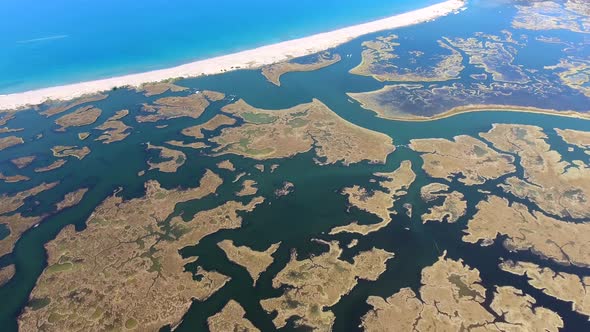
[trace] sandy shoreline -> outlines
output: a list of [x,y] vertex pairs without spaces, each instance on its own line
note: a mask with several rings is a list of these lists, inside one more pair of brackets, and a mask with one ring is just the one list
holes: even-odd
[[92,81],[71,84],[34,90],[18,93],[0,95],[0,110],[14,109],[32,105],[37,105],[49,100],[68,100],[84,95],[109,90],[115,87],[130,86],[138,86],[145,83],[180,77],[184,78],[215,74],[238,69],[251,69],[286,60],[292,57],[298,57],[319,52],[342,44],[363,35],[420,23],[444,16],[461,9],[465,5],[463,0],[448,0],[431,6],[382,19],[310,36],[278,43],[236,53],[193,62],[170,68]]

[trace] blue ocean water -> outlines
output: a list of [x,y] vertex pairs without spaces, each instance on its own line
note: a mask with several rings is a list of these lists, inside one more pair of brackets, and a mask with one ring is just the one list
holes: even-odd
[[270,0],[218,0],[214,1],[194,0],[104,0],[100,1],[82,0],[3,0],[0,4],[0,93],[10,93],[161,68],[295,38],[380,18],[437,3],[441,0]]

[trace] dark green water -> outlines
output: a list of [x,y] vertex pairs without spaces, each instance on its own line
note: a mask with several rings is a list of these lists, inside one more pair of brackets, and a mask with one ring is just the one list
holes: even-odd
[[[199,211],[212,208],[232,198],[240,183],[231,183],[236,174],[243,171],[259,184],[260,193],[269,199],[251,213],[245,214],[243,228],[218,232],[205,238],[197,245],[183,249],[181,253],[184,257],[199,256],[198,265],[230,276],[232,280],[206,302],[194,302],[178,329],[182,331],[206,330],[206,319],[221,309],[229,299],[235,299],[246,309],[247,318],[264,331],[273,331],[272,316],[265,313],[258,302],[262,299],[281,295],[282,291],[271,288],[272,277],[288,263],[291,248],[296,249],[301,258],[326,249],[310,241],[315,238],[340,240],[343,245],[359,237],[359,246],[344,251],[343,258],[348,259],[375,246],[395,253],[395,258],[387,262],[387,271],[375,282],[362,281],[334,307],[336,331],[357,331],[361,316],[370,308],[365,302],[369,295],[390,296],[404,286],[419,290],[421,269],[434,263],[445,249],[451,259],[461,259],[481,272],[484,286],[491,292],[495,285],[512,285],[533,296],[539,304],[557,312],[564,318],[566,331],[590,330],[587,318],[573,312],[569,303],[556,300],[529,286],[525,279],[500,271],[497,266],[500,258],[533,261],[560,271],[590,276],[590,269],[559,266],[526,252],[510,253],[497,242],[488,248],[461,242],[462,232],[476,205],[485,195],[455,180],[450,187],[464,193],[468,200],[468,213],[455,224],[437,223],[422,224],[418,217],[430,207],[421,201],[419,191],[421,186],[432,181],[421,169],[422,162],[418,155],[404,146],[413,138],[451,137],[461,134],[474,135],[490,129],[493,123],[533,124],[544,128],[551,146],[567,160],[589,160],[579,148],[570,153],[552,128],[567,128],[590,131],[590,122],[571,118],[525,113],[485,112],[464,114],[431,122],[404,122],[385,120],[349,101],[345,93],[377,90],[385,85],[371,78],[352,75],[347,72],[360,62],[361,42],[384,33],[367,36],[338,47],[335,51],[346,56],[337,64],[311,73],[293,73],[283,76],[281,88],[268,83],[258,71],[240,71],[214,76],[180,81],[176,84],[196,89],[209,89],[223,92],[229,97],[213,104],[198,120],[183,118],[141,125],[133,120],[142,104],[167,95],[184,95],[190,92],[174,93],[147,98],[136,92],[124,89],[110,92],[108,99],[92,104],[104,110],[96,124],[100,124],[118,110],[129,109],[131,114],[122,120],[133,128],[132,133],[125,141],[104,145],[91,139],[79,142],[76,129],[58,133],[52,119],[47,119],[34,110],[21,111],[8,125],[12,128],[24,127],[25,131],[15,134],[24,138],[27,144],[0,152],[0,170],[10,175],[21,174],[31,177],[31,181],[12,184],[0,183],[0,194],[21,191],[45,181],[61,181],[58,186],[32,198],[19,211],[26,215],[51,214],[39,226],[26,232],[17,243],[13,253],[0,258],[0,266],[16,265],[16,276],[0,290],[0,326],[7,331],[17,330],[16,319],[28,301],[28,296],[46,265],[46,255],[43,245],[53,239],[65,225],[74,224],[82,231],[87,218],[101,201],[120,187],[125,198],[143,196],[143,183],[148,179],[156,179],[167,188],[196,186],[205,169],[213,169],[225,179],[219,194],[199,201],[180,204],[176,210],[187,218]],[[252,166],[259,162],[235,156],[210,157],[207,150],[182,149],[187,155],[186,163],[175,173],[167,174],[149,170],[143,178],[136,175],[147,168],[146,161],[152,155],[144,150],[146,141],[156,145],[172,139],[190,141],[178,133],[181,129],[207,121],[234,98],[242,98],[256,107],[275,109],[285,108],[317,98],[345,119],[358,125],[390,135],[398,147],[383,166],[366,164],[319,166],[313,162],[313,151],[293,158],[263,161],[266,166],[277,163],[281,166],[273,173],[260,173]],[[355,209],[347,211],[346,198],[338,192],[344,187],[356,184],[371,187],[369,180],[372,173],[395,170],[403,160],[411,160],[417,179],[407,194],[396,203],[397,214],[391,224],[378,232],[362,237],[349,234],[326,235],[331,228],[357,219],[363,223],[378,222],[376,217]],[[397,30],[403,43],[436,52],[437,44],[431,42],[444,36],[472,36],[475,31],[498,34],[500,29],[509,28],[510,7],[486,7],[475,1],[467,11],[429,23]],[[282,241],[274,262],[261,276],[255,289],[250,277],[244,269],[228,261],[216,243],[230,238],[238,245],[247,245],[257,250],[265,250],[270,244]],[[532,42],[520,52],[517,60],[532,69],[555,63],[564,55],[560,45]],[[38,175],[32,169],[52,163],[51,146],[76,144],[89,146],[93,152],[80,162],[71,158],[63,168]],[[58,214],[52,214],[54,204],[62,199],[63,195],[81,187],[91,188],[81,203]],[[8,160],[32,154],[38,156],[31,167],[18,171]],[[285,197],[275,198],[271,193],[284,181],[294,182],[295,192]],[[579,42],[584,39],[576,34],[560,31],[542,31],[543,35]],[[215,164],[228,158],[237,166],[237,172],[217,170]],[[579,95],[571,91],[571,95],[561,96],[579,108],[588,108]],[[478,188],[501,194],[496,185],[505,179],[501,178]],[[464,77],[484,71],[465,61]],[[402,208],[403,203],[413,203],[413,218],[408,218]],[[536,210],[532,204],[508,195],[511,200],[524,203]],[[528,34],[531,41],[536,34],[530,31],[514,31]],[[168,127],[156,130],[155,125],[166,123]],[[197,264],[189,264],[187,269],[195,272]],[[0,227],[0,240],[7,232]],[[45,136],[41,139],[34,139],[39,132]],[[78,131],[92,131],[89,126]],[[285,330],[294,330],[290,323]]]

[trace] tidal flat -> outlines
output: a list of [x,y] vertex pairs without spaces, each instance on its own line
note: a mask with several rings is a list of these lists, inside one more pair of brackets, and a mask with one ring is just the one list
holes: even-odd
[[[123,88],[66,102],[56,101],[0,114],[4,126],[24,130],[0,132],[0,165],[3,177],[28,177],[26,181],[0,181],[0,299],[0,323],[8,331],[121,330],[152,331],[205,331],[246,330],[387,331],[394,327],[425,332],[436,328],[460,331],[465,324],[493,331],[514,330],[589,331],[587,289],[590,276],[590,210],[590,120],[584,67],[553,66],[589,56],[585,3],[572,0],[529,5],[505,3],[494,9],[469,1],[465,11],[427,23],[363,36],[328,51],[341,59],[311,71],[283,71],[279,86],[268,81],[261,70],[240,70],[219,75],[162,82],[135,88]],[[549,21],[537,30],[538,15],[547,15],[547,9],[572,12],[566,26]],[[358,96],[404,88],[403,98],[390,92],[374,110]],[[352,70],[380,54],[387,65],[364,66],[362,76]],[[390,50],[365,52],[376,41],[388,41]],[[474,107],[478,112],[452,112],[457,107]],[[82,142],[78,137],[82,132],[91,134]]]

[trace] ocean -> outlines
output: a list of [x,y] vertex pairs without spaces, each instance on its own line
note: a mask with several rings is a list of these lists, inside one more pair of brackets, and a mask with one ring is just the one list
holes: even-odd
[[285,0],[281,1],[261,0],[229,0],[207,1],[186,0],[170,1],[161,0],[127,1],[104,0],[99,2],[87,0],[4,0],[0,6],[0,94],[12,93],[47,87],[165,68],[197,60],[230,53],[374,20],[441,2],[440,0],[368,0],[360,2],[353,0]]

